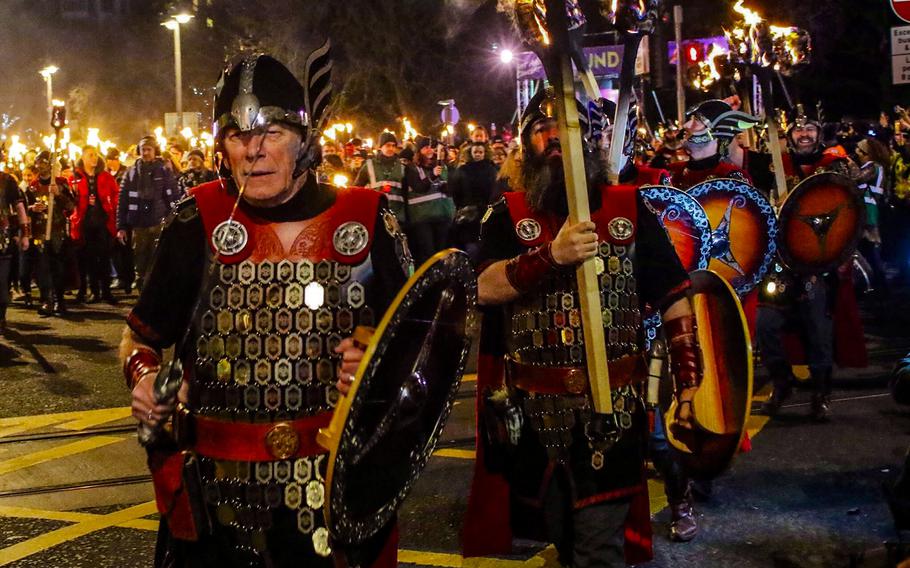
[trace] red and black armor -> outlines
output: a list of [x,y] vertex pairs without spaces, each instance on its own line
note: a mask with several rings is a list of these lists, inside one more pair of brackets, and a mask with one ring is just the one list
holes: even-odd
[[[190,388],[189,408],[195,434],[192,446],[200,457],[203,492],[211,517],[224,526],[238,528],[237,534],[263,539],[273,523],[272,512],[295,516],[298,533],[311,540],[314,551],[325,557],[330,551],[321,511],[324,502],[323,451],[314,441],[318,429],[327,425],[339,395],[335,385],[339,357],[333,349],[359,325],[374,326],[376,318],[364,284],[371,274],[370,249],[380,196],[376,192],[353,188],[339,192],[334,205],[306,222],[290,249],[285,252],[271,224],[251,217],[238,207],[233,219],[245,229],[248,238],[235,254],[212,255],[215,266],[202,294],[205,309],[200,309],[196,323],[195,354],[188,363]],[[231,213],[235,199],[214,182],[192,191],[209,240]]]
[[[546,451],[548,460],[566,464],[577,484],[576,507],[638,491],[640,486],[639,436],[625,435],[611,448],[586,435],[593,413],[584,363],[585,354],[575,270],[554,270],[535,287],[508,305],[504,313],[508,328],[506,343],[506,380],[515,392],[529,428]],[[591,215],[599,237],[599,250],[595,259],[601,291],[602,313],[617,422],[622,430],[643,433],[644,415],[636,386],[645,377],[644,360],[641,351],[643,342],[642,321],[635,268],[635,239],[637,223],[637,186],[614,186],[602,188],[602,206]],[[522,191],[503,195],[519,244],[530,251],[555,239],[560,221],[550,213],[531,210]],[[520,456],[517,461],[522,475],[510,480],[517,493],[533,504],[543,484],[547,483],[553,469],[532,458],[527,463]]]

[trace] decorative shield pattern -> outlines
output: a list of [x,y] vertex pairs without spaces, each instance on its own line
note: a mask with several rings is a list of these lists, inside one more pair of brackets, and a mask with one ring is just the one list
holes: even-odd
[[865,208],[862,194],[851,180],[840,174],[828,172],[811,176],[799,183],[783,202],[780,212],[778,247],[781,258],[790,269],[800,274],[820,274],[833,269],[847,261],[855,250],[861,237],[865,223]]
[[740,180],[725,178],[715,178],[691,187],[687,193],[698,201],[708,216],[711,228],[711,248],[708,268],[726,279],[741,297],[750,291],[761,282],[775,256],[777,245],[776,239],[778,231],[777,221],[771,204],[756,188]]
[[318,442],[330,452],[326,484],[325,519],[333,538],[341,543],[356,545],[378,532],[390,521],[427,463],[445,424],[459,386],[477,324],[476,307],[476,277],[467,254],[450,248],[433,256],[412,276],[388,309],[371,340],[350,393],[340,400],[330,425],[319,433]]
[[668,442],[679,451],[678,456],[688,474],[695,478],[709,479],[717,476],[729,466],[739,448],[751,410],[753,367],[750,335],[740,302],[730,284],[711,270],[699,270],[690,274],[692,285],[692,302],[697,324],[697,331],[701,355],[703,378],[692,402],[695,426],[690,430],[679,427],[675,420],[677,401],[672,402],[666,416]]
[[691,195],[670,186],[643,186],[641,193],[658,217],[667,232],[680,260],[687,272],[708,267],[711,249],[711,228],[708,217],[701,205]]

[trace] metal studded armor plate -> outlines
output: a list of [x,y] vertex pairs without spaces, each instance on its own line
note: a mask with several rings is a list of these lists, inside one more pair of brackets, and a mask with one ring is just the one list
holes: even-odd
[[[511,333],[509,337],[509,353],[516,360],[526,364],[549,366],[580,366],[584,364],[584,344],[575,272],[565,272],[548,278],[535,293],[522,296],[511,305]],[[607,344],[608,358],[612,360],[639,352],[641,343],[641,315],[634,269],[634,245],[616,245],[601,240],[595,261],[601,290],[602,316]]]
[[[370,272],[369,260],[358,267],[331,261],[288,260],[255,262],[249,259],[235,264],[216,264],[209,284],[197,325],[196,354],[190,400],[195,415],[242,422],[276,422],[310,416],[333,410],[339,397],[335,385],[338,360],[334,348],[359,325],[375,326],[375,314],[367,304],[363,280]],[[280,508],[295,515],[298,532],[312,541],[314,551],[321,556],[329,555],[328,536],[323,521],[325,455],[257,463],[218,461],[200,458],[206,506],[213,512],[213,522],[236,529],[237,541],[257,552],[266,546],[265,532],[272,526],[273,513]]]

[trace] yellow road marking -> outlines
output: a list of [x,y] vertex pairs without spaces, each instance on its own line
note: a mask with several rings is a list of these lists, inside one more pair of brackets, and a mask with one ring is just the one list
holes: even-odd
[[0,462],[0,475],[6,474],[52,460],[58,459],[89,451],[125,440],[125,437],[111,437],[97,436],[88,439],[82,440],[48,449],[34,452]]
[[70,430],[79,430],[122,419],[130,416],[132,410],[128,407],[117,407],[111,408],[40,415],[0,418],[0,438],[19,434],[23,432],[55,425],[59,428]]
[[434,452],[434,456],[452,458],[473,460],[476,456],[475,450],[454,449],[448,448],[446,449],[441,449]]
[[[106,528],[119,527],[150,531],[158,530],[158,521],[141,518],[157,512],[153,501],[106,515],[75,512],[50,511],[0,505],[0,516],[66,521],[73,524],[0,550],[0,567],[57,545]],[[520,566],[536,568],[555,566],[553,547],[549,547],[525,561],[490,558],[463,558],[458,554],[419,551],[399,549],[399,562],[429,566],[461,568],[514,568]],[[64,413],[42,417],[26,417],[22,419],[0,419],[0,438],[14,428],[22,431],[70,420],[57,427],[78,430],[129,416],[129,408],[80,413]],[[0,475],[39,463],[79,453],[121,441],[127,438],[97,437],[0,462]],[[661,480],[649,479],[650,508],[652,516],[668,505]],[[475,459],[475,451],[449,448],[436,451],[435,456],[463,459]],[[754,438],[768,422],[768,416],[751,416],[747,425],[748,434]],[[767,398],[771,388],[767,386],[752,399],[759,401]]]
[[105,515],[97,515],[90,519],[49,532],[0,550],[0,566],[4,566],[26,557],[48,549],[61,543],[73,540],[82,536],[144,517],[157,512],[154,500],[119,511]]
[[131,407],[121,407],[82,412],[79,413],[79,417],[73,420],[57,425],[58,428],[69,430],[81,430],[94,427],[103,424],[127,418],[131,416]]

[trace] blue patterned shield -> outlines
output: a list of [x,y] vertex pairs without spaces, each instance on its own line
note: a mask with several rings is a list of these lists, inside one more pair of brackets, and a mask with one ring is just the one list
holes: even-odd
[[643,186],[641,193],[649,207],[657,216],[666,230],[681,262],[687,272],[707,268],[710,259],[711,243],[711,228],[707,214],[699,203],[691,196],[684,192],[669,186]]
[[774,211],[767,198],[754,187],[740,180],[724,178],[715,178],[691,187],[686,193],[699,202],[708,217],[711,229],[709,269],[719,274],[729,282],[741,298],[760,283],[776,255],[778,226]]

